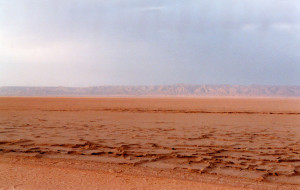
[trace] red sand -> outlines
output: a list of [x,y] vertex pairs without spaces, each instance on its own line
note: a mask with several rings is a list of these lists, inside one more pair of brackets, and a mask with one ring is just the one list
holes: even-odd
[[[76,188],[125,189],[137,188],[162,189],[200,189],[228,189],[248,187],[255,189],[300,189],[300,99],[271,99],[173,98],[0,98],[0,164],[1,172],[0,188],[33,189],[72,189]],[[64,163],[59,166],[55,163]],[[74,166],[76,162],[80,167]]]

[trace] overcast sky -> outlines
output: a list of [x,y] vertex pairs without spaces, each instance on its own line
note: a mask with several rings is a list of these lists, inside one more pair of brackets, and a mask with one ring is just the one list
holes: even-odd
[[166,0],[13,0],[0,0],[0,86],[85,86],[108,85],[141,85],[185,83],[190,84],[246,84],[300,85],[300,1],[295,0]]

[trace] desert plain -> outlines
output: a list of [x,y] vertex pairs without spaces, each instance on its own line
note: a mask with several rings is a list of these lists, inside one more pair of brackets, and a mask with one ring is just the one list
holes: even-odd
[[300,189],[300,99],[294,98],[172,98],[162,97],[158,98],[150,97],[145,98],[133,97],[120,98],[38,97],[0,97],[0,189]]

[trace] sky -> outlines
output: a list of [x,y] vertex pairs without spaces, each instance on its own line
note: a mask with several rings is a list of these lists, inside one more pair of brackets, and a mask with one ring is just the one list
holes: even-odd
[[106,85],[134,85],[183,84],[227,84],[248,85],[252,84],[275,85],[300,85],[300,1],[294,0],[161,0],[0,0],[0,86],[76,86],[80,87]]

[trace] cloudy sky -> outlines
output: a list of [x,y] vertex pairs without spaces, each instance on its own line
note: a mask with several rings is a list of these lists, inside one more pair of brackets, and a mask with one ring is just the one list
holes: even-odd
[[300,85],[300,1],[295,0],[155,0],[22,0],[0,0],[0,86],[84,86],[107,85],[141,85],[186,83],[187,84],[246,84]]

